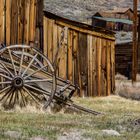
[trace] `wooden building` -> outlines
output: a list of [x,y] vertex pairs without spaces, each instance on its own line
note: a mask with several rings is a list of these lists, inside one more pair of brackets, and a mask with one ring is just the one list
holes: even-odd
[[45,11],[44,20],[44,54],[53,62],[55,58],[56,53],[61,41],[61,45],[58,58],[59,67],[57,73],[61,77],[72,81],[80,87],[80,91],[79,92],[80,96],[104,96],[109,95],[114,92],[115,88],[115,61],[114,57],[115,57],[114,37],[114,33],[100,28],[93,28],[92,26],[77,22],[69,20]]
[[133,13],[132,9],[128,8],[117,8],[117,9],[106,11],[97,12],[97,13],[93,15],[92,20],[92,25],[95,26],[101,27],[104,28],[115,31],[132,31],[133,27]]
[[130,41],[124,42],[126,41],[118,43],[115,45],[115,62],[116,60],[115,64],[116,62],[115,68],[115,72],[125,76],[129,78],[131,78],[132,68],[132,44],[133,46],[132,41]]
[[[78,95],[83,96],[105,96],[109,95],[114,92],[115,88],[115,48],[114,46],[115,42],[114,33],[100,28],[93,28],[93,26],[88,25],[81,23],[69,20],[53,14],[49,12],[43,12],[43,0],[0,0],[0,42],[1,42],[7,45],[16,44],[36,44],[45,55],[49,58],[53,64],[56,57],[57,59],[58,68],[57,71],[57,76],[59,76],[66,80],[71,80],[75,84],[79,85]],[[57,56],[57,51],[59,52]]]
[[130,8],[116,8],[112,10],[101,11],[94,14],[94,16],[100,16],[108,18],[113,18],[122,19],[133,20],[133,10]]
[[28,44],[33,43],[36,41],[40,46],[44,45],[42,43],[43,41],[41,40],[43,33],[43,0],[0,0],[0,42],[1,42],[7,45],[14,44],[23,44],[21,43]]
[[[115,48],[115,73],[120,73],[120,74],[125,76],[129,78],[132,78],[132,56],[133,50],[132,52],[133,45],[132,40],[125,40],[127,41],[123,41],[119,43],[116,43]],[[138,73],[140,73],[140,59],[138,55]]]

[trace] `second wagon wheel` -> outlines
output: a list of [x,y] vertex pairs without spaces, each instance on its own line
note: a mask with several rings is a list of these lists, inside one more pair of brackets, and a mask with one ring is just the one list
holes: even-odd
[[55,72],[50,62],[40,51],[33,47],[24,45],[15,45],[6,47],[0,49],[0,104],[9,109],[14,107],[16,105],[23,107],[30,103],[34,105],[38,104],[43,105],[45,105],[45,107],[49,106],[52,100],[55,93],[56,87],[56,81]]

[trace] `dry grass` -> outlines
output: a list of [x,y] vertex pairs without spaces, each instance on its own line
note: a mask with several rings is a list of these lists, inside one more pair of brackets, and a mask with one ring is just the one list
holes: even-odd
[[116,74],[116,94],[121,96],[124,97],[136,100],[140,100],[140,75],[137,75],[137,82],[132,84],[132,81],[131,80],[127,80],[127,78],[123,76],[118,74],[117,76]]
[[[0,108],[0,139],[5,140],[27,140],[33,138],[41,138],[49,140],[139,140],[140,136],[140,101],[123,98],[118,95],[124,96],[128,98],[136,99],[138,100],[137,96],[140,95],[140,89],[139,91],[140,84],[139,82],[134,85],[131,84],[131,81],[128,81],[126,77],[121,76],[117,75],[116,78],[116,92],[116,96],[103,97],[97,98],[73,98],[76,103],[88,108],[98,111],[103,112],[104,115],[95,116],[88,114],[72,112],[74,113],[66,113],[62,110],[61,112],[57,113],[52,113],[49,109],[45,111],[40,108],[38,108],[29,105],[25,108],[21,108],[17,106],[14,110],[10,111],[6,111],[2,108]],[[114,136],[104,135],[101,131],[106,129],[109,130],[114,130],[118,132],[121,136]],[[17,138],[12,136],[6,135],[8,133],[15,133],[20,133],[20,137]]]
[[[11,112],[6,112],[2,110],[0,112],[1,113],[0,118],[0,139],[9,139],[13,140],[14,138],[3,135],[8,131],[13,131],[20,132],[21,134],[20,140],[24,139],[28,139],[34,137],[41,137],[46,138],[50,140],[58,140],[63,138],[65,140],[81,140],[79,139],[85,140],[87,139],[92,140],[96,139],[97,140],[139,140],[140,134],[140,124],[135,125],[135,121],[140,118],[140,101],[134,101],[126,99],[116,96],[109,96],[111,97],[93,98],[76,98],[74,99],[77,104],[81,104],[83,106],[90,108],[94,110],[100,111],[105,113],[105,115],[95,116],[87,114],[76,114],[78,113],[70,114],[65,114],[62,112],[54,114],[46,113],[39,110],[38,111],[33,107],[29,107],[23,111],[16,110]],[[104,136],[101,131],[105,129],[112,129],[117,131],[121,134],[119,137],[113,136],[114,137],[108,136]]]

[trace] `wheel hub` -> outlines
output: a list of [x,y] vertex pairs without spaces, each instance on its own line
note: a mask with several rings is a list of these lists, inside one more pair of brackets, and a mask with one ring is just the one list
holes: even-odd
[[23,78],[18,76],[14,78],[12,82],[12,83],[15,88],[22,88],[24,84]]

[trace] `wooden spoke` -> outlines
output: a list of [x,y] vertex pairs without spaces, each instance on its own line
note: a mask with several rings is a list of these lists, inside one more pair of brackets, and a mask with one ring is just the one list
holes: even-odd
[[0,86],[2,84],[11,84],[11,81],[8,81],[4,82],[0,82]]
[[17,104],[21,105],[20,104],[20,102],[19,99],[20,101],[19,95],[20,94],[16,93],[16,100]]
[[[6,93],[0,100],[0,101],[4,100],[4,102],[3,104],[5,104],[7,102],[9,98],[12,94],[13,89],[12,89],[7,92]],[[4,99],[6,97],[5,101]]]
[[23,92],[21,91],[23,90],[19,90],[19,92],[20,92],[23,104],[24,108],[26,105],[26,100]]
[[41,101],[40,97],[39,99],[40,94],[36,95],[35,93],[31,92],[32,95],[39,101]]
[[44,94],[48,96],[50,96],[50,93],[46,91],[39,88],[37,88],[33,86],[25,84],[25,88],[26,87],[30,89],[34,90],[42,94]]
[[25,70],[22,75],[23,78],[25,74],[28,70],[36,58],[38,54],[38,52],[32,59],[31,61]]
[[9,75],[9,73],[0,67],[0,71],[1,71]]
[[37,100],[27,88],[23,87],[23,88],[29,95],[38,105],[40,105],[42,104],[38,101]]
[[15,66],[13,58],[11,52],[12,51],[8,48],[9,55],[11,60],[12,64],[15,74],[16,76],[17,74],[16,67]]
[[26,79],[32,76],[43,69],[49,65],[46,65],[41,68],[28,75],[25,77],[23,78]]
[[36,79],[34,80],[25,80],[25,84],[26,83],[39,82],[45,82],[54,81],[51,79]]
[[1,76],[7,79],[12,80],[12,78],[10,78],[10,77],[5,75],[1,73],[0,72],[0,76]]
[[8,95],[11,90],[10,88],[8,91],[4,93],[4,94],[0,99],[1,102],[7,95],[8,97]]
[[5,65],[4,63],[0,61],[0,63],[7,72],[13,77],[14,77],[14,76],[11,72]]
[[[15,89],[11,92],[11,96],[9,100],[9,105],[11,105],[12,101],[12,100],[16,100],[14,99],[13,98],[15,93]],[[14,105],[14,104],[13,103],[13,105]]]
[[11,86],[7,86],[9,87],[6,87],[0,91],[0,94],[11,88]]
[[18,99],[18,103],[21,108],[22,106],[22,97],[19,91],[17,89],[16,93],[18,96],[17,95]]
[[14,94],[13,97],[13,107],[15,105],[17,100],[16,95],[16,91],[12,94]]
[[19,76],[21,73],[23,60],[24,58],[24,48],[22,48],[21,60],[20,60],[19,73],[18,72]]

